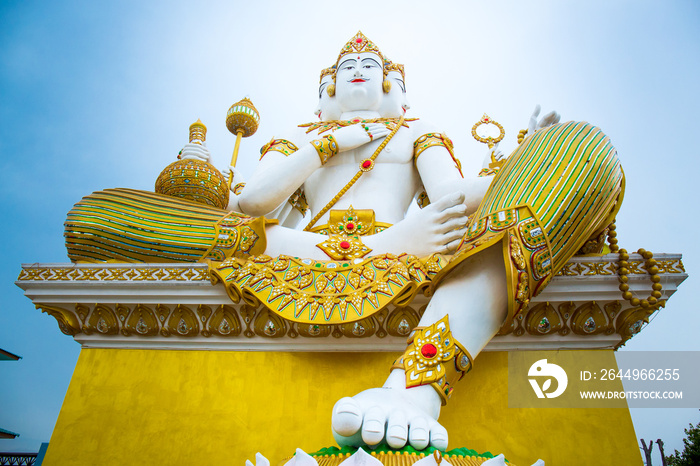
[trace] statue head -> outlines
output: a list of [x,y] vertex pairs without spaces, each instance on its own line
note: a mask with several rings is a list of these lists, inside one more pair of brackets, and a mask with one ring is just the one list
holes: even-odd
[[333,74],[333,83],[328,85],[327,92],[330,97],[335,96],[341,111],[368,110],[378,111],[382,102],[382,94],[390,92],[392,86],[390,81],[386,79],[392,63],[386,59],[376,45],[359,31],[341,50],[337,60]]
[[333,85],[333,76],[335,72],[335,65],[332,67],[324,69],[321,73],[319,88],[319,100],[318,105],[314,113],[318,116],[319,119],[325,121],[336,120],[340,118],[341,112],[337,102],[335,98],[330,96],[327,90],[329,86]]
[[385,68],[389,70],[385,78],[385,83],[389,81],[390,85],[389,93],[385,93],[378,111],[382,118],[398,118],[406,113],[410,106],[406,97],[406,91],[403,70],[403,65],[395,64],[388,62],[388,67],[385,63]]

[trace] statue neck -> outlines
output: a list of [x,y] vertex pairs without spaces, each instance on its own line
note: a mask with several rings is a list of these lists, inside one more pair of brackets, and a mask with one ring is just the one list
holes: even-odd
[[367,119],[373,119],[382,117],[378,112],[374,111],[369,111],[364,110],[360,111],[355,111],[343,112],[340,116],[339,120],[350,120],[354,118]]

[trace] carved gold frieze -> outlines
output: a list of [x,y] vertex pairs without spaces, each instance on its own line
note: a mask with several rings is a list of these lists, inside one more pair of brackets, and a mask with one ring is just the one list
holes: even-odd
[[[569,261],[564,266],[557,274],[561,276],[581,276],[604,275],[617,275],[617,264],[613,261]],[[685,273],[685,269],[681,259],[674,259],[670,260],[657,260],[657,266],[659,269],[659,273],[667,273],[672,274]],[[646,275],[647,271],[643,268],[644,260],[628,260],[629,275],[640,274]]]
[[135,267],[127,265],[118,267],[106,267],[102,266],[88,267],[63,266],[53,267],[23,267],[17,281],[140,281],[209,281],[208,269],[204,268],[178,267]]
[[[418,323],[425,307],[418,310],[408,307],[387,309],[357,322],[332,325],[307,324],[288,321],[264,307],[222,305],[216,306],[157,305],[153,307],[143,305],[101,304],[90,306],[79,304],[72,306],[37,305],[42,310],[55,318],[62,333],[73,336],[80,334],[99,334],[107,337],[120,334],[124,336],[184,338],[199,336],[207,337],[248,338],[260,337],[275,339],[283,337],[327,338],[407,337]],[[637,333],[647,323],[652,312],[638,307],[623,309],[619,301],[601,303],[590,301],[583,303],[538,303],[517,316],[508,326],[501,329],[497,335],[530,336],[544,337],[556,334],[563,336],[573,333],[578,337],[619,334],[621,338],[620,345]]]
[[[118,267],[106,267],[102,266],[88,267],[63,266],[49,267],[23,267],[17,281],[174,281],[178,282],[187,281],[210,281],[207,268],[177,267],[136,267],[127,265]],[[568,276],[617,275],[616,263],[612,261],[570,261],[556,274],[562,276]],[[660,273],[674,274],[685,273],[685,269],[681,259],[658,260],[657,265]],[[648,272],[643,268],[644,263],[640,260],[629,260],[629,275],[639,274],[644,275]]]

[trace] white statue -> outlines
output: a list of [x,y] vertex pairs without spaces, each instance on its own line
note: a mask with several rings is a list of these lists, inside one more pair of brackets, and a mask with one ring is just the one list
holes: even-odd
[[[283,223],[265,226],[266,256],[274,257],[285,255],[324,261],[345,250],[361,251],[340,257],[357,260],[384,253],[442,258],[432,286],[434,293],[406,352],[394,366],[383,385],[337,401],[332,414],[332,432],[340,445],[376,445],[383,442],[396,449],[408,444],[419,450],[431,445],[445,451],[448,440],[447,432],[438,421],[441,406],[446,404],[456,381],[472,368],[473,360],[503,325],[519,313],[587,239],[607,226],[618,208],[623,176],[611,145],[598,129],[584,123],[567,123],[550,127],[560,119],[554,111],[538,121],[539,107],[531,119],[529,135],[495,177],[463,175],[449,139],[437,127],[421,119],[403,120],[407,107],[402,66],[390,62],[368,38],[358,32],[341,51],[334,68],[325,70],[320,86],[318,115],[323,121],[316,126],[297,128],[282,139],[272,140],[239,196],[232,196],[230,207],[253,217],[281,218]],[[367,236],[346,235],[357,226],[349,220],[342,234],[332,235],[312,231],[328,223],[332,211],[351,212],[371,209],[375,224],[386,226]],[[301,188],[310,210],[298,225],[299,215],[288,218],[287,200]],[[411,203],[423,189],[432,203],[413,215],[405,216]],[[187,145],[182,156],[209,159],[205,145]],[[340,191],[355,176],[354,184]]]

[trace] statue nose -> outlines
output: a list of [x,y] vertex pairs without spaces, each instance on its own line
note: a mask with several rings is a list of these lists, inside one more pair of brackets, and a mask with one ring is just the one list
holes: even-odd
[[357,77],[362,76],[362,73],[360,69],[356,69],[354,75],[355,76]]

